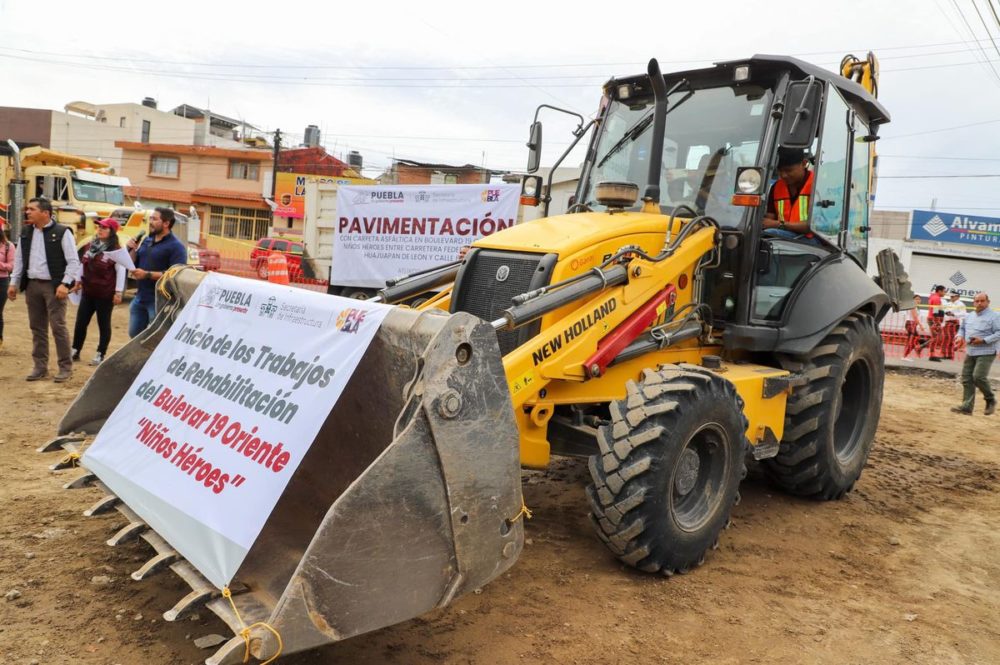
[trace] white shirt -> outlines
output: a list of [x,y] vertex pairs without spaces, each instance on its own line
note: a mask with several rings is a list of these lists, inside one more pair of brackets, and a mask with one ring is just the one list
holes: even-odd
[[964,303],[960,299],[953,302],[949,300],[942,303],[941,308],[945,314],[947,321],[950,317],[954,317],[954,320],[960,323],[964,319],[967,314],[967,311]]
[[[51,280],[51,274],[48,268],[45,250],[44,233],[50,230],[55,221],[46,225],[43,230],[33,227],[27,275],[28,279]],[[74,234],[71,230],[63,235],[61,245],[67,264],[62,282],[67,285],[79,279],[82,266],[76,250]],[[23,257],[19,241],[11,277],[10,286],[18,286],[23,270]]]

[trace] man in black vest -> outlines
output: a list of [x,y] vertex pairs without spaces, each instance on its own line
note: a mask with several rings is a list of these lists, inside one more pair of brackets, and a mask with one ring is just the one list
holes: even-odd
[[9,300],[15,300],[19,290],[24,291],[33,343],[32,357],[35,367],[25,380],[36,381],[48,377],[48,328],[50,324],[55,341],[59,370],[53,380],[57,382],[65,382],[71,377],[72,365],[70,338],[66,322],[67,297],[79,276],[81,266],[75,245],[74,234],[70,228],[54,222],[51,202],[45,198],[32,198],[26,207],[27,224],[23,229],[17,250],[8,295]]

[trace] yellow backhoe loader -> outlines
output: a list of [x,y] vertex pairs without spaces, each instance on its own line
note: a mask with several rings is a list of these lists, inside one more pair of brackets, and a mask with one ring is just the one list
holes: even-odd
[[[838,75],[789,57],[758,56],[665,75],[652,60],[646,73],[607,81],[597,117],[573,133],[590,141],[575,201],[567,214],[532,221],[479,240],[461,261],[387,284],[377,299],[392,304],[435,293],[417,309],[393,307],[236,576],[231,603],[128,505],[108,493],[87,514],[118,508],[130,522],[111,542],[144,538],[157,554],[133,575],[137,580],[169,567],[194,589],[163,616],[172,621],[205,604],[234,628],[262,620],[249,634],[254,656],[267,658],[292,653],[406,620],[486,583],[511,566],[522,550],[523,514],[518,466],[543,469],[554,455],[586,455],[593,480],[586,495],[597,535],[618,559],[645,572],[670,575],[701,565],[730,518],[748,462],[757,460],[773,483],[793,494],[827,500],[848,493],[863,471],[878,423],[885,370],[878,323],[888,310],[912,303],[908,280],[891,252],[879,256],[877,281],[866,275],[869,217],[874,185],[874,140],[889,115],[875,97],[876,60],[848,57]],[[165,333],[204,275],[184,268],[168,279],[154,326],[103,362],[71,406],[47,450],[70,449],[99,429],[157,345],[173,343]],[[804,151],[814,180],[800,212],[809,230],[798,234],[766,221],[780,150]],[[229,663],[242,660],[245,641],[238,634],[206,662]],[[537,115],[530,134],[529,173],[538,167],[543,133]],[[524,179],[524,201],[546,199],[541,181],[532,175]],[[106,485],[88,472],[70,486]]]

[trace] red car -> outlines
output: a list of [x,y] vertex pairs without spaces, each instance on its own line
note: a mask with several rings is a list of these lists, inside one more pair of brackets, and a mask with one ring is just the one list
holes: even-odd
[[304,247],[301,242],[280,238],[265,237],[260,239],[250,254],[251,266],[261,279],[267,279],[268,273],[268,257],[273,253],[277,252],[285,255],[288,264],[289,278],[294,281],[302,278],[302,262]]

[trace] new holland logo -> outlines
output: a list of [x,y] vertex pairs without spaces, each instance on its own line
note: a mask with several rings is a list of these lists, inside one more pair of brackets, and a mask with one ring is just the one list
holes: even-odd
[[928,222],[924,224],[922,228],[929,234],[934,237],[936,237],[948,231],[948,227],[938,215],[934,215]]
[[508,279],[510,271],[509,266],[505,265],[501,265],[498,269],[495,276],[497,282],[504,282]]

